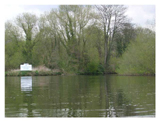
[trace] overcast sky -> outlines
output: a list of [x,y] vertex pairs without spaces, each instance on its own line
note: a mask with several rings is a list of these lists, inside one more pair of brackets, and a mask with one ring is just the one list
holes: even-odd
[[[127,5],[128,8],[126,13],[128,16],[132,21],[132,22],[142,26],[146,25],[147,21],[149,21],[149,22],[154,20],[155,18],[155,5]],[[42,14],[46,11],[50,11],[53,8],[58,8],[58,5],[5,5],[5,21],[14,19],[18,14],[25,12],[30,12],[34,13],[38,15]]]

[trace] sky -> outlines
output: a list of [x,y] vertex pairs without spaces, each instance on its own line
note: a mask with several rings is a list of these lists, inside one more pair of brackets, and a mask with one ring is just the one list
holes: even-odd
[[[155,5],[126,5],[128,9],[127,8],[126,14],[131,20],[131,22],[141,26],[144,26],[148,23],[146,22],[150,22],[154,20],[155,18]],[[9,20],[13,20],[18,14],[25,12],[30,12],[35,14],[39,16],[39,15],[44,13],[45,11],[49,11],[53,8],[58,8],[58,5],[25,5],[7,4],[7,6],[6,4],[4,8],[5,10],[5,21]]]

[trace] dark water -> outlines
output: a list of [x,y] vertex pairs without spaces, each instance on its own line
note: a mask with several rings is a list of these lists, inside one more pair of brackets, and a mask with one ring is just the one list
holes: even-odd
[[26,77],[5,77],[5,116],[8,117],[155,117],[155,77],[149,76],[122,76],[109,75],[105,76],[48,76]]

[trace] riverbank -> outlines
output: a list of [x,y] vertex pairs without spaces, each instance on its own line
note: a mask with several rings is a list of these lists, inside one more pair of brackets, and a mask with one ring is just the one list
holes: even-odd
[[5,76],[52,76],[61,75],[64,73],[60,72],[48,71],[7,71],[9,72],[5,72]]
[[51,76],[62,75],[63,73],[64,72],[58,69],[52,69],[52,70],[44,66],[38,66],[40,67],[33,68],[32,71],[20,71],[19,69],[15,69],[8,71],[5,72],[5,76]]
[[41,71],[35,70],[37,71],[9,71],[5,72],[5,76],[50,76],[65,75],[112,75],[127,76],[155,76],[155,74],[120,74],[114,73],[100,74],[102,73],[98,74],[94,74],[90,73],[92,74],[86,73],[88,74],[84,73],[79,73],[75,74],[71,73],[73,74],[67,73],[65,73],[61,71],[57,71],[51,70],[52,71],[47,71],[39,70]]
[[105,73],[101,72],[97,72],[93,73],[89,72],[79,72],[75,73],[71,72],[73,73],[70,72],[70,73],[63,70],[57,69],[50,69],[44,66],[38,66],[40,67],[33,68],[32,71],[20,71],[19,69],[15,69],[8,71],[5,72],[5,76],[50,76],[65,75],[106,75],[111,74],[116,75],[114,74],[121,76],[155,76],[155,74],[146,74],[148,73],[144,74],[119,74],[115,72],[109,72]]

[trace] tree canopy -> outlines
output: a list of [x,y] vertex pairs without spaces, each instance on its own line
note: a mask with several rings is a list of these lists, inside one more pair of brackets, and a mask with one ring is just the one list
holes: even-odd
[[[125,14],[127,8],[122,5],[98,5],[94,6],[88,5],[60,5],[58,9],[53,9],[49,11],[44,13],[39,17],[34,14],[30,13],[24,13],[17,16],[15,20],[11,21],[7,21],[5,24],[5,69],[7,70],[19,68],[20,64],[25,62],[30,63],[34,66],[44,65],[52,69],[56,68],[61,69],[67,72],[82,74],[93,74],[116,73],[125,74],[155,74],[155,64],[155,32],[149,29],[138,28],[130,22]],[[134,72],[132,72],[134,68]]]

